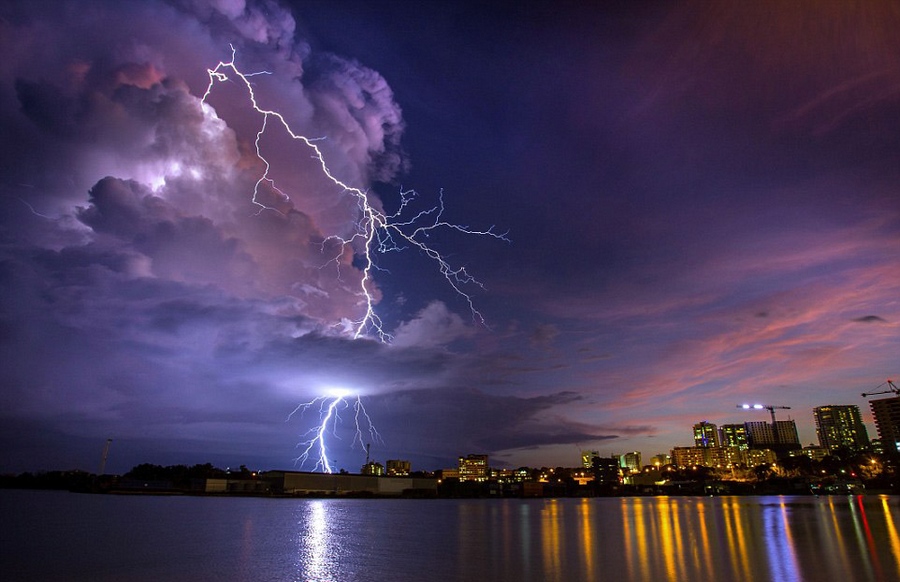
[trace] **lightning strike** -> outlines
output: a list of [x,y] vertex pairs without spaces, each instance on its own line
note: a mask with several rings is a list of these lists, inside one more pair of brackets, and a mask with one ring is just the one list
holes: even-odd
[[34,206],[27,201],[21,198],[17,198],[17,200],[27,207],[32,214],[36,216],[50,220],[55,220],[53,217],[43,214],[37,211]]
[[452,266],[442,254],[428,244],[427,240],[435,231],[452,230],[463,234],[490,237],[508,242],[507,233],[494,232],[494,225],[486,230],[478,230],[446,221],[443,216],[445,210],[442,190],[437,205],[408,217],[411,202],[419,196],[414,190],[401,190],[399,207],[395,213],[386,214],[371,203],[368,192],[347,184],[334,176],[316,142],[323,138],[309,138],[295,132],[280,113],[261,107],[249,77],[272,74],[268,71],[242,73],[235,64],[236,51],[232,45],[231,61],[220,62],[212,69],[208,69],[209,85],[201,100],[203,107],[211,107],[206,103],[216,83],[235,82],[245,87],[252,109],[263,117],[255,139],[256,154],[263,165],[263,171],[255,183],[251,202],[259,208],[258,213],[266,211],[282,212],[260,201],[260,187],[268,186],[286,201],[290,199],[289,195],[280,189],[270,175],[271,164],[262,151],[260,141],[271,123],[280,125],[291,139],[301,142],[310,150],[312,159],[316,160],[323,175],[340,190],[340,194],[355,197],[359,215],[352,235],[348,237],[333,235],[326,237],[322,244],[323,253],[328,242],[338,243],[338,252],[325,264],[334,263],[340,276],[340,258],[348,249],[358,257],[362,275],[358,292],[366,311],[360,320],[346,320],[346,329],[356,338],[374,334],[381,342],[388,342],[393,338],[384,328],[382,320],[375,311],[375,302],[373,271],[378,269],[374,254],[414,248],[432,260],[440,273],[455,292],[468,304],[473,319],[484,326],[484,317],[476,308],[471,295],[463,288],[468,285],[483,286],[464,266]]
[[313,461],[313,469],[332,474],[333,468],[328,458],[326,438],[329,434],[340,441],[337,431],[338,423],[342,422],[340,412],[349,408],[353,409],[354,426],[355,430],[351,448],[358,442],[361,447],[365,447],[363,440],[364,431],[368,432],[370,439],[379,442],[383,441],[365,408],[359,395],[351,396],[348,391],[341,390],[325,396],[320,396],[312,400],[298,405],[288,416],[288,421],[299,411],[301,418],[308,409],[318,407],[318,422],[302,436],[306,438],[296,445],[301,453],[294,461],[302,469],[306,463]]

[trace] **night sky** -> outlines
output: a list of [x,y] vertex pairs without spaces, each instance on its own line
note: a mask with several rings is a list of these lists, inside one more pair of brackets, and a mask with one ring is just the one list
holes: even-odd
[[[453,467],[459,454],[489,453],[493,467],[578,465],[581,449],[649,456],[692,443],[691,424],[768,420],[768,414],[735,409],[745,402],[790,406],[803,443],[815,442],[812,407],[830,404],[859,404],[872,437],[876,435],[863,393],[900,373],[900,5],[895,2],[679,2],[529,3],[501,9],[479,3],[279,2],[264,0],[12,1],[0,8],[0,472],[79,468],[96,472],[106,438],[113,438],[107,472],[123,472],[139,462],[299,469],[297,444],[318,418],[313,410],[287,417],[299,404],[340,388],[359,394],[383,440],[364,434],[374,460],[409,459],[414,470]],[[509,242],[442,228],[427,238],[453,268],[464,267],[484,286],[464,285],[484,325],[424,252],[414,248],[375,254],[375,310],[394,341],[354,337],[351,324],[363,318],[361,245],[335,258],[333,237],[352,237],[360,217],[356,200],[325,179],[306,146],[270,130],[261,143],[277,189],[264,184],[257,197],[275,211],[253,205],[253,187],[265,169],[253,146],[261,121],[238,82],[217,83],[203,106],[209,70],[232,56],[243,73],[268,71],[250,78],[261,107],[282,113],[297,133],[315,139],[332,173],[389,213],[397,211],[401,192],[417,191],[407,218],[443,202],[446,222],[507,234]],[[350,433],[354,412],[348,407],[328,441],[335,466],[358,472],[367,454]]]

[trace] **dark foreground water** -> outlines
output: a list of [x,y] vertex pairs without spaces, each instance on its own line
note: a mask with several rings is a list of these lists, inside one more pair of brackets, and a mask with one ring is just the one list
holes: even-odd
[[222,498],[89,495],[54,492],[0,490],[0,580],[190,580],[441,581],[445,580],[576,581],[803,580],[900,581],[900,498],[883,496],[667,498],[617,498],[542,500],[399,500]]

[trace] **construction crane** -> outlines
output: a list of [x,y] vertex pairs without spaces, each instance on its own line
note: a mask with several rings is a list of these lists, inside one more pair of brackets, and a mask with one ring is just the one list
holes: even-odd
[[100,464],[99,466],[98,475],[103,475],[104,473],[107,460],[112,439],[110,438],[106,440],[106,442],[103,451]]
[[[895,394],[900,395],[900,390],[889,378],[887,381],[881,384],[874,389],[877,391],[869,392],[865,392],[861,394],[864,397],[875,395],[891,393]],[[889,387],[887,389],[878,391],[878,389],[886,385]]]
[[775,409],[784,409],[789,410],[791,407],[787,406],[765,405],[757,404],[752,405],[748,404],[741,405],[737,405],[737,408],[762,410],[764,409],[770,411],[773,427],[774,428],[776,421]]
[[775,409],[781,409],[790,410],[789,406],[766,405],[758,404],[744,404],[742,405],[737,405],[737,408],[761,410],[767,410],[770,412],[772,421],[772,430],[773,442],[777,445],[780,441],[777,427]]

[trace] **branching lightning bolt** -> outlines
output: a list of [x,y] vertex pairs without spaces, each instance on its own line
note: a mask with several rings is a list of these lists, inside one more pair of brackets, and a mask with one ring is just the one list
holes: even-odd
[[302,142],[311,152],[311,157],[317,161],[323,175],[345,194],[355,197],[359,211],[354,234],[348,237],[330,235],[323,242],[323,251],[327,242],[337,242],[339,250],[330,261],[340,268],[339,259],[348,248],[362,247],[361,255],[362,275],[359,292],[366,306],[365,313],[361,319],[350,323],[354,339],[373,333],[382,341],[390,341],[391,335],[384,330],[382,321],[375,311],[373,270],[377,269],[374,253],[396,251],[409,247],[416,248],[436,263],[439,271],[455,292],[467,302],[474,320],[484,325],[484,318],[474,305],[471,295],[465,291],[464,286],[471,284],[481,287],[481,283],[463,266],[456,267],[450,264],[443,255],[428,244],[427,239],[434,232],[440,230],[452,230],[465,234],[483,236],[508,241],[505,233],[495,232],[493,226],[485,230],[478,230],[445,221],[443,217],[444,210],[443,191],[436,206],[407,218],[403,212],[409,213],[409,205],[419,195],[413,190],[401,191],[399,208],[394,214],[385,214],[372,204],[367,191],[348,185],[333,175],[314,139],[296,133],[280,113],[260,107],[249,77],[271,73],[267,71],[252,73],[242,73],[235,64],[235,50],[232,45],[231,61],[219,62],[214,69],[208,69],[209,85],[201,100],[204,106],[215,84],[233,81],[245,86],[253,110],[263,117],[255,141],[256,153],[265,168],[255,184],[251,202],[259,207],[259,212],[280,210],[264,205],[259,198],[260,187],[265,184],[287,200],[289,195],[279,189],[269,174],[271,165],[261,150],[260,142],[271,121],[280,125],[292,139]]
[[315,458],[313,469],[332,474],[333,468],[328,459],[326,444],[326,438],[329,434],[337,439],[337,424],[341,422],[340,411],[353,407],[355,430],[352,447],[358,442],[360,446],[364,447],[363,438],[364,430],[369,433],[369,438],[377,442],[382,442],[381,436],[376,429],[359,396],[351,397],[349,401],[343,394],[321,396],[297,406],[288,417],[288,420],[299,411],[301,416],[309,409],[318,406],[318,423],[302,436],[306,439],[297,444],[297,448],[301,450],[301,454],[294,460],[302,468],[308,462]]

